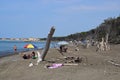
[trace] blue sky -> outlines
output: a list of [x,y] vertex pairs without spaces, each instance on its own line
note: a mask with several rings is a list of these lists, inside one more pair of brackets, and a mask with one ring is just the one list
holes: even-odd
[[51,27],[54,26],[56,30],[55,31],[54,36],[67,36],[67,35],[79,32],[87,31],[91,29],[95,28],[101,24],[105,19],[112,17],[112,18],[116,17],[120,15],[120,0],[0,0],[0,36],[1,38],[5,37],[9,38],[13,37],[14,38],[23,38],[28,37],[26,38],[33,37],[40,38],[47,37]]

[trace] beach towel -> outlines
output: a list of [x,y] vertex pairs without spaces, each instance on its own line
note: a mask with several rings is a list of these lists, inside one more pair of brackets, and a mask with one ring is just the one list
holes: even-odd
[[40,52],[37,51],[38,58],[37,62],[37,66],[39,62],[42,61],[41,55]]
[[51,65],[47,65],[46,67],[50,69],[58,68],[63,66],[63,64],[59,63],[55,63]]

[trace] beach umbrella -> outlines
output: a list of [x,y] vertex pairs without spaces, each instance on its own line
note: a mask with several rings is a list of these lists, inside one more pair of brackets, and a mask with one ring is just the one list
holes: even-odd
[[61,41],[56,44],[60,45],[66,45],[70,44],[66,41]]
[[26,48],[36,48],[38,47],[33,44],[27,44],[23,47]]

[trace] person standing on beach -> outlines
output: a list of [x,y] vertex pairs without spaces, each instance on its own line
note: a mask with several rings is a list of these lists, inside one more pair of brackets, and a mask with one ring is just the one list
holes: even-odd
[[17,46],[15,44],[13,48],[14,50],[15,53],[17,50]]

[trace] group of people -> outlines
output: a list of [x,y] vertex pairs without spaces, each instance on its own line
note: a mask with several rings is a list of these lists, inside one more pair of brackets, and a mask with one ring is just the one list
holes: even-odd
[[37,57],[34,51],[32,53],[27,55],[28,54],[24,54],[23,57],[22,55],[23,59],[28,59],[33,58],[31,59],[36,59]]
[[[28,59],[33,58],[31,59],[36,59],[37,57],[34,51],[30,54],[23,54],[22,58],[23,56],[23,59]],[[13,46],[14,52],[17,52],[17,46],[15,45]]]

